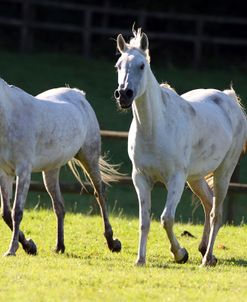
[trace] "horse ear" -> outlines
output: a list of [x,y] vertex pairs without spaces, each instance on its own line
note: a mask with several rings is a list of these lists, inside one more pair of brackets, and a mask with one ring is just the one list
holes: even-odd
[[145,52],[149,47],[149,43],[147,35],[144,33],[142,33],[142,35],[140,43],[140,48]]
[[125,51],[126,49],[126,43],[122,35],[123,34],[119,34],[117,38],[117,47],[120,52],[121,53]]

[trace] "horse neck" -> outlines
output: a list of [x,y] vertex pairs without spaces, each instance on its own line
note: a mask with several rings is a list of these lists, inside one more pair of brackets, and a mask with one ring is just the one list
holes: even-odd
[[147,86],[144,94],[134,101],[132,107],[133,114],[133,118],[136,123],[137,131],[141,132],[143,137],[147,139],[152,138],[155,126],[155,122],[160,112],[160,106],[159,106],[161,98],[161,91],[160,86],[152,72],[150,68],[149,68],[147,76]]

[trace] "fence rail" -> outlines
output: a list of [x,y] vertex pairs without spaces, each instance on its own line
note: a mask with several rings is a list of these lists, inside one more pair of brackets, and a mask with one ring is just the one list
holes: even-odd
[[[60,185],[62,193],[75,194],[81,193],[86,194],[93,194],[94,192],[90,184],[87,182],[84,183],[84,189],[79,183],[69,182],[61,182]],[[247,184],[234,183],[230,182],[228,193],[229,192],[240,194],[247,194]],[[37,192],[46,192],[45,186],[41,182],[35,181],[31,181],[30,187],[30,191]],[[118,178],[118,183],[122,185],[132,185],[132,178],[128,176],[122,176]],[[161,183],[157,183],[157,185],[162,186],[164,185]]]
[[[78,4],[77,3],[43,0],[1,0],[1,3],[8,3],[17,4],[22,6],[22,12],[19,18],[0,16],[0,24],[3,26],[13,26],[20,29],[20,49],[25,52],[32,51],[35,43],[35,35],[37,30],[54,31],[77,33],[80,35],[79,43],[82,45],[82,52],[85,57],[89,57],[93,47],[93,37],[95,34],[103,36],[116,36],[117,33],[129,34],[129,28],[122,26],[116,27],[111,25],[109,21],[110,17],[117,16],[120,18],[126,18],[126,16],[136,22],[137,26],[143,26],[153,40],[186,42],[190,42],[192,48],[194,64],[197,65],[202,61],[202,53],[205,44],[218,45],[223,45],[247,47],[247,38],[243,37],[227,36],[216,36],[207,33],[205,29],[208,25],[217,24],[221,26],[227,26],[229,25],[247,27],[247,19],[243,18],[232,18],[225,16],[226,17],[185,14],[180,14],[128,9],[122,9],[110,7],[107,1],[101,6],[97,6]],[[43,21],[37,20],[35,12],[41,7],[49,9],[56,9],[58,13],[61,11],[82,13],[82,24],[57,23],[50,21]],[[169,30],[169,23],[174,21],[189,24],[190,32],[184,32],[177,30]],[[162,32],[155,29],[148,29],[152,20],[160,20],[168,22],[168,26],[162,27]],[[100,25],[95,25],[95,20],[102,16],[102,21]],[[246,32],[246,28],[243,28],[242,32]]]

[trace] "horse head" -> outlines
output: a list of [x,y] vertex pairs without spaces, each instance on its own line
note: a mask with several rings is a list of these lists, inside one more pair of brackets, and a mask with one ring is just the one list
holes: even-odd
[[115,66],[117,68],[118,76],[118,87],[114,93],[115,98],[121,108],[126,109],[131,107],[133,101],[139,97],[145,92],[147,83],[147,70],[149,66],[150,59],[148,46],[149,46],[148,38],[146,34],[141,32],[140,27],[137,31],[133,30],[134,38],[133,36],[128,44],[120,33],[117,38],[117,47],[121,55],[117,62]]

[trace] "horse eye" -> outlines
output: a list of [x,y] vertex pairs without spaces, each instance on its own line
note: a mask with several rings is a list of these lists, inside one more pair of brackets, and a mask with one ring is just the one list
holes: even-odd
[[145,66],[145,64],[143,62],[140,66],[140,69],[143,70]]

